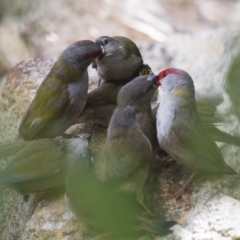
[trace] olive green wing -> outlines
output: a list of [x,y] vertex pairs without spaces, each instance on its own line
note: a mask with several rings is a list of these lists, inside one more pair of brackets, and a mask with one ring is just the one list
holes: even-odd
[[68,85],[56,80],[50,73],[39,88],[34,99],[30,105],[24,116],[20,125],[19,130],[20,136],[27,132],[28,132],[28,135],[35,136],[48,122],[57,118],[67,111],[71,105],[69,97],[69,92],[67,86]]

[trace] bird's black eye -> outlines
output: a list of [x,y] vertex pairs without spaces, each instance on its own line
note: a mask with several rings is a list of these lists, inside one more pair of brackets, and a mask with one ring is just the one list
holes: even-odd
[[166,71],[165,72],[164,70],[163,75],[165,78],[168,74],[168,72]]
[[109,40],[108,42],[108,39],[104,39],[103,43],[104,45],[108,44]]
[[166,70],[165,70],[159,73],[159,79],[161,79],[167,76],[168,75],[168,71]]

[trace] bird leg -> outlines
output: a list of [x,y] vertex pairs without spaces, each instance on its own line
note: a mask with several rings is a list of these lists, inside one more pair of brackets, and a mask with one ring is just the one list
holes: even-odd
[[99,78],[97,85],[97,87],[99,87],[101,83],[101,78]]
[[169,156],[164,156],[162,157],[157,155],[156,158],[155,169],[162,168],[166,166],[167,166],[173,162],[175,162],[174,158],[173,160],[172,157],[168,155]]
[[195,177],[198,172],[196,171],[194,171],[189,178],[186,183],[184,183],[182,187],[175,192],[174,191],[174,195],[173,193],[174,197],[176,197],[176,199],[177,199],[183,195],[187,189],[191,184],[193,181]]
[[154,215],[150,209],[146,206],[143,200],[142,198],[141,200],[141,198],[137,196],[137,200],[144,208],[149,215],[154,216]]

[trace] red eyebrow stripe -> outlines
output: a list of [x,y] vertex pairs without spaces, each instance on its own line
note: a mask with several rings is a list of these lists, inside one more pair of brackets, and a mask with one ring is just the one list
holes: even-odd
[[86,59],[94,57],[92,58],[94,58],[102,54],[102,50],[100,48],[98,51],[90,54],[87,53],[83,54],[83,58]]
[[178,71],[177,69],[169,68],[170,69],[165,69],[161,71],[158,75],[160,79],[164,78],[167,74],[171,74],[182,75],[182,72]]

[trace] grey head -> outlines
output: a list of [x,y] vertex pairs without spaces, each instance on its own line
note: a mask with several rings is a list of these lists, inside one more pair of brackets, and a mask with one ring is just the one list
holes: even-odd
[[193,81],[189,74],[182,70],[174,68],[169,68],[171,69],[166,69],[162,71],[157,75],[155,80],[155,84],[161,85],[163,92],[158,113],[159,118],[165,119],[166,112],[171,113],[173,117],[176,115],[176,111],[181,112],[183,116],[193,115],[196,117],[197,113],[196,108],[195,93]]
[[155,81],[156,84],[161,85],[163,92],[171,92],[174,90],[175,95],[178,96],[184,95],[186,94],[194,97],[194,86],[193,81],[191,77],[188,73],[183,70],[174,68],[170,68],[162,71],[158,74],[158,78]]
[[129,128],[139,128],[138,123],[137,125],[136,119],[135,108],[132,106],[126,106],[122,108],[116,108],[112,116],[108,129],[108,136],[110,135],[118,135],[119,131],[121,133],[129,130]]
[[78,41],[74,43],[65,49],[60,56],[58,60],[63,61],[65,66],[76,70],[80,70],[84,71],[92,62],[94,59],[102,54],[102,50],[100,46],[97,44],[89,40],[81,40],[83,41]]
[[147,76],[140,76],[134,79],[130,82],[121,88],[121,89],[118,94],[117,103],[117,107],[121,107],[129,105],[135,106],[133,105],[138,105],[142,106],[146,105],[150,106],[151,100],[155,92],[158,87],[157,83],[156,85],[154,79],[149,79],[149,75],[145,75]]

